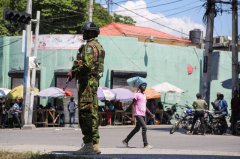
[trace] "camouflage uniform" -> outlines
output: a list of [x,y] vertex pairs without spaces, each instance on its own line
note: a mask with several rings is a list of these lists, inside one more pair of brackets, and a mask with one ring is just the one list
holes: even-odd
[[72,68],[72,72],[74,76],[75,76],[79,83],[78,99],[79,115],[79,122],[83,136],[84,134],[83,140],[85,144],[92,142],[94,146],[94,144],[98,144],[99,142],[98,119],[98,106],[97,91],[99,84],[99,80],[101,77],[103,72],[103,68],[105,52],[103,48],[99,42],[94,38],[89,40],[88,40],[86,44],[81,47],[77,56],[77,60],[75,60]]

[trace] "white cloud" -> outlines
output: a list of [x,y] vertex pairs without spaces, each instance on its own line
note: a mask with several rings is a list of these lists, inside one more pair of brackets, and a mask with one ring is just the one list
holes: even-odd
[[[130,16],[137,22],[136,24],[137,26],[141,26],[150,27],[167,33],[173,35],[178,36],[182,36],[186,37],[189,33],[190,30],[195,29],[200,29],[204,32],[205,32],[205,28],[206,27],[201,24],[196,23],[191,20],[190,17],[174,18],[176,17],[167,17],[160,13],[151,13],[147,8],[146,2],[143,0],[140,0],[136,1],[129,1],[124,4],[121,4],[122,7],[118,6],[114,11],[118,14],[120,14],[124,16]],[[133,13],[134,12],[156,22],[152,22],[148,20]],[[127,8],[128,10],[132,10],[132,12],[130,11],[125,11],[121,12],[122,10],[126,10],[123,8]],[[140,9],[135,10],[133,10],[137,8],[144,8],[139,10]],[[174,29],[179,31],[180,32],[173,31],[175,30],[171,30]],[[186,34],[184,34],[178,33],[182,32]],[[158,24],[161,24],[165,26],[162,26]],[[172,29],[168,29],[168,27]]]

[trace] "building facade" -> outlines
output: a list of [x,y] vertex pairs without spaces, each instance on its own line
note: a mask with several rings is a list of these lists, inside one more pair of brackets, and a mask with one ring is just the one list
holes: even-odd
[[[100,85],[111,88],[122,87],[126,87],[126,79],[132,76],[139,75],[146,77],[149,88],[163,82],[168,82],[184,90],[184,94],[167,94],[164,100],[168,103],[178,103],[182,105],[186,104],[191,105],[195,98],[195,94],[199,92],[201,87],[202,82],[203,50],[192,47],[185,47],[161,44],[148,41],[141,42],[136,37],[108,36],[99,36],[98,39],[103,46],[106,52],[103,76],[100,81]],[[41,35],[37,59],[39,66],[37,73],[36,87],[41,90],[53,86],[64,88],[67,77],[67,73],[71,67],[74,59],[76,58],[77,51],[83,42],[80,35]],[[22,45],[22,41],[21,37],[1,37],[0,42],[1,46],[0,51],[0,87],[11,88],[23,83],[24,55],[21,50]],[[230,106],[231,94],[231,86],[228,80],[231,80],[231,53],[224,51],[214,51],[213,71],[210,98],[212,102],[216,96],[216,92],[222,92]],[[77,97],[77,82],[73,80],[68,87]],[[47,99],[40,99],[40,104],[46,105]],[[66,102],[62,104],[66,107]],[[191,71],[189,73],[189,67]]]

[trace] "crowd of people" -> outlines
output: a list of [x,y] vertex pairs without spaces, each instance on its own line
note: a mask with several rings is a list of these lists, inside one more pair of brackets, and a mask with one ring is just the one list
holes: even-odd
[[[228,106],[227,102],[224,98],[224,96],[222,93],[218,92],[216,96],[216,99],[210,104],[212,105],[214,114],[217,114],[220,119],[223,126],[223,134],[226,134],[228,131],[232,133],[233,135],[236,134],[235,127],[238,120],[239,122],[240,118],[240,95],[238,91],[236,90],[234,93],[233,97],[231,100],[231,116],[230,121],[231,125],[229,127],[226,118],[229,115],[228,110]],[[197,99],[194,101],[192,105],[195,111],[194,114],[193,122],[190,130],[188,133],[188,134],[192,134],[193,132],[193,130],[197,120],[199,119],[201,123],[202,131],[203,136],[206,132],[206,125],[205,118],[207,114],[209,111],[209,107],[207,103],[202,97],[200,93],[197,93],[196,96]]]

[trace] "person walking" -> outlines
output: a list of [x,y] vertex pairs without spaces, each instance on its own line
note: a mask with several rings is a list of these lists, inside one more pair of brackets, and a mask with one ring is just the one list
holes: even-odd
[[99,28],[96,24],[92,22],[87,22],[82,28],[83,35],[83,39],[86,40],[86,44],[82,45],[79,49],[79,53],[77,55],[77,60],[75,60],[71,70],[68,74],[69,81],[70,80],[75,77],[79,84],[78,97],[78,104],[79,122],[81,130],[82,130],[84,146],[80,150],[76,151],[76,154],[82,154],[87,155],[96,154],[100,154],[101,152],[99,148],[99,141],[100,135],[99,137],[98,120],[99,120],[98,113],[98,106],[97,91],[99,84],[99,80],[102,76],[104,68],[104,62],[105,52],[103,48],[96,38],[100,32]]
[[136,119],[136,123],[135,127],[129,134],[122,142],[127,148],[128,146],[128,144],[131,138],[142,128],[142,134],[143,144],[144,148],[148,148],[149,149],[154,148],[148,143],[147,138],[147,136],[146,131],[147,133],[147,128],[145,120],[146,111],[150,114],[153,119],[154,117],[154,115],[147,109],[146,104],[147,100],[145,95],[144,92],[146,88],[147,85],[148,84],[143,81],[139,80],[141,81],[137,81],[138,85],[137,83],[138,91],[134,94],[134,98],[133,101],[130,106],[132,106],[132,113],[133,117],[132,118],[133,120]]
[[203,132],[202,133],[204,136],[205,134],[205,130],[204,115],[204,110],[207,110],[208,109],[208,105],[205,100],[203,100],[201,95],[202,94],[198,93],[196,95],[197,100],[194,101],[192,105],[195,110],[193,121],[190,131],[189,133],[188,131],[188,134],[192,134],[193,130],[197,120],[200,119],[201,124]]
[[[69,118],[69,126],[72,127],[72,124],[75,124],[75,115],[77,107],[75,101],[74,102],[74,97],[71,97],[69,103],[68,104]],[[73,123],[72,121],[73,119]]]

